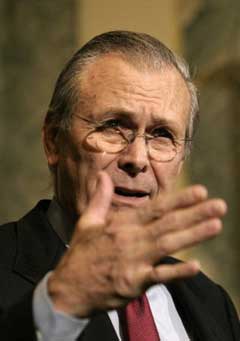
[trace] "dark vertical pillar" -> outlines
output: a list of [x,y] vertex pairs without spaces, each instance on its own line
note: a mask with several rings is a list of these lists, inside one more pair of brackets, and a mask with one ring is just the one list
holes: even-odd
[[47,195],[50,179],[48,182],[48,173],[41,145],[41,127],[44,115],[46,111],[52,90],[57,74],[75,47],[75,1],[71,0],[55,1],[42,0],[34,1],[1,0],[1,29],[0,42],[1,46],[0,79],[0,101],[1,105],[0,132],[0,162],[0,186],[1,190],[0,203],[0,222],[17,217],[28,209],[40,198]]

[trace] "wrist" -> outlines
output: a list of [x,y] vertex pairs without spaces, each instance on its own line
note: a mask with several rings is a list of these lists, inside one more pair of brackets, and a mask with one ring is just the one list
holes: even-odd
[[80,318],[85,318],[89,317],[90,313],[90,309],[88,308],[83,296],[78,292],[77,296],[71,292],[71,288],[66,285],[61,279],[59,280],[54,272],[52,272],[49,277],[47,283],[47,291],[54,309],[55,310],[62,313],[75,317]]

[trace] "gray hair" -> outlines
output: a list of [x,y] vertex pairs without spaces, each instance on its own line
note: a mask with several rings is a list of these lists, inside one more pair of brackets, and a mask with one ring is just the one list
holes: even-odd
[[81,100],[81,91],[80,84],[84,69],[97,58],[108,53],[117,53],[122,58],[137,68],[146,68],[154,70],[158,70],[162,67],[166,66],[175,67],[179,72],[185,81],[190,93],[191,103],[189,117],[189,122],[186,133],[186,150],[189,151],[191,145],[191,141],[195,128],[199,113],[198,96],[196,88],[192,81],[188,65],[184,60],[180,58],[160,41],[153,37],[147,34],[127,31],[113,31],[98,35],[92,39],[76,52],[64,68],[57,80],[56,85],[45,120],[45,125],[49,125],[55,129],[56,138],[59,134],[68,132],[71,125],[71,119],[74,112]]

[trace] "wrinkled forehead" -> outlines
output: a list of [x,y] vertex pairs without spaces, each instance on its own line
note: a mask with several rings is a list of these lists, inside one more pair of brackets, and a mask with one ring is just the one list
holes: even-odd
[[118,56],[114,55],[107,55],[97,59],[95,62],[87,66],[81,78],[81,106],[85,113],[89,118],[96,119],[101,118],[101,115],[114,112],[123,113],[128,113],[133,117],[140,119],[148,117],[154,120],[158,118],[165,119],[167,114],[169,119],[173,119],[180,114],[182,120],[187,120],[190,109],[190,95],[185,81],[174,66],[162,66],[160,70],[155,70],[147,68],[141,69],[135,67]]
[[174,65],[169,65],[164,62],[160,63],[148,62],[144,63],[142,60],[134,58],[133,60],[130,56],[128,60],[126,56],[120,55],[116,53],[109,53],[104,55],[96,57],[89,64],[85,66],[81,73],[81,79],[82,89],[87,90],[90,88],[92,91],[92,86],[102,84],[103,81],[111,84],[113,80],[124,84],[126,80],[129,81],[129,76],[137,82],[142,80],[146,81],[148,79],[152,81],[155,75],[158,78],[164,78],[168,77],[170,82],[172,75],[172,79],[175,78],[185,84],[185,81],[180,73]]

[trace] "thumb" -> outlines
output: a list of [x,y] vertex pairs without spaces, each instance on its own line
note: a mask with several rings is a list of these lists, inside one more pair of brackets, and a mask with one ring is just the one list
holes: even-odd
[[111,203],[113,192],[113,186],[112,181],[108,174],[101,170],[98,174],[97,182],[95,191],[87,207],[80,220],[81,224],[81,228],[87,228],[98,225],[102,225],[106,223],[107,216]]

